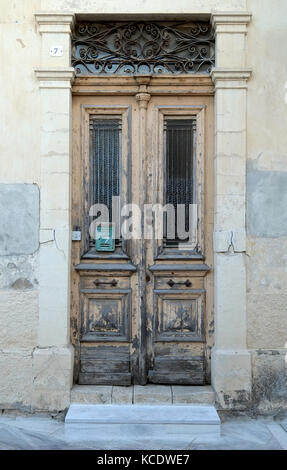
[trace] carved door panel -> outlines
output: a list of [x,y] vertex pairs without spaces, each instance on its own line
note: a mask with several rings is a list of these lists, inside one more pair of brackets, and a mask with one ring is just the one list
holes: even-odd
[[[75,347],[75,380],[82,384],[108,384],[127,385],[134,383],[202,384],[209,381],[210,367],[209,355],[212,344],[212,148],[212,97],[210,92],[199,96],[181,96],[186,88],[165,86],[166,97],[157,92],[162,84],[150,83],[149,77],[128,78],[120,87],[115,83],[105,85],[92,83],[88,93],[83,83],[74,88],[73,109],[73,223],[74,235],[81,233],[81,240],[72,242],[72,278],[71,327],[72,341]],[[102,245],[95,242],[95,221],[99,221],[102,209],[97,204],[105,206],[108,212],[108,223],[112,222],[115,233],[114,247],[102,240]],[[170,222],[164,209],[167,204],[174,207],[174,235],[169,233]],[[182,211],[186,217],[184,231],[193,226],[189,239],[180,232],[179,215]],[[159,207],[163,207],[162,231],[157,231],[157,219],[161,217]],[[196,210],[189,211],[190,204],[196,206]]]

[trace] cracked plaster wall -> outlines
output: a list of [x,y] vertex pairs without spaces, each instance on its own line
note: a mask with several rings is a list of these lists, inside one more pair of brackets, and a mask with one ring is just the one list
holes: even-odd
[[1,334],[0,345],[0,408],[16,407],[24,410],[29,409],[31,403],[33,375],[32,371],[33,353],[38,343],[38,292],[39,278],[38,274],[39,254],[39,187],[35,184],[24,184],[19,182],[11,184],[0,184],[0,211],[1,215],[0,236],[0,327]]

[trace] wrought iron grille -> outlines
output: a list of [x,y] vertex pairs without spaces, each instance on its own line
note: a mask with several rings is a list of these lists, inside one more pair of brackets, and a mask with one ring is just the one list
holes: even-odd
[[170,239],[165,233],[165,242],[166,246],[176,244],[178,239],[177,234],[177,219],[178,205],[185,205],[185,229],[188,233],[189,227],[189,205],[195,203],[195,181],[196,177],[195,172],[195,160],[196,154],[195,150],[196,128],[196,119],[167,119],[165,122],[165,198],[165,204],[170,204],[174,207],[175,219],[175,239]]
[[129,75],[136,74],[156,74],[209,73],[215,62],[215,42],[210,23],[206,22],[186,23],[139,22],[95,23],[77,23],[72,40],[72,63],[78,76],[84,75],[115,74]]

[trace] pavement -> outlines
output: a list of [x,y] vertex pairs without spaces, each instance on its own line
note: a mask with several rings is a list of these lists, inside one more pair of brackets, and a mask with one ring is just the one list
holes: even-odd
[[152,437],[147,434],[141,435],[130,434],[102,436],[98,434],[95,426],[91,424],[65,424],[63,420],[41,415],[26,416],[5,412],[0,417],[0,450],[140,450],[278,450],[287,450],[287,420],[276,421],[272,418],[261,418],[253,419],[246,417],[224,417],[222,421],[220,438],[210,435],[191,435],[177,437],[173,435],[163,438],[163,436]]

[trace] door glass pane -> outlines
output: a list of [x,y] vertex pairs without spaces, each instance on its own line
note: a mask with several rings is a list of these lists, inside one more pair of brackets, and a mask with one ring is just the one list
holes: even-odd
[[121,163],[121,119],[116,117],[105,117],[93,118],[90,125],[91,139],[91,161],[90,194],[90,205],[99,204],[103,204],[107,207],[109,215],[109,222],[112,222],[112,198],[116,196],[120,197],[121,187],[120,171]]
[[171,238],[166,228],[165,231],[165,244],[168,246],[177,245],[179,240],[178,225],[177,217],[179,204],[184,205],[184,219],[182,223],[182,227],[185,231],[189,231],[189,205],[195,203],[195,166],[194,162],[195,152],[194,148],[196,125],[196,119],[191,119],[175,118],[175,119],[165,119],[165,158],[166,162],[165,175],[165,204],[172,204],[174,208],[175,220],[175,236]]

